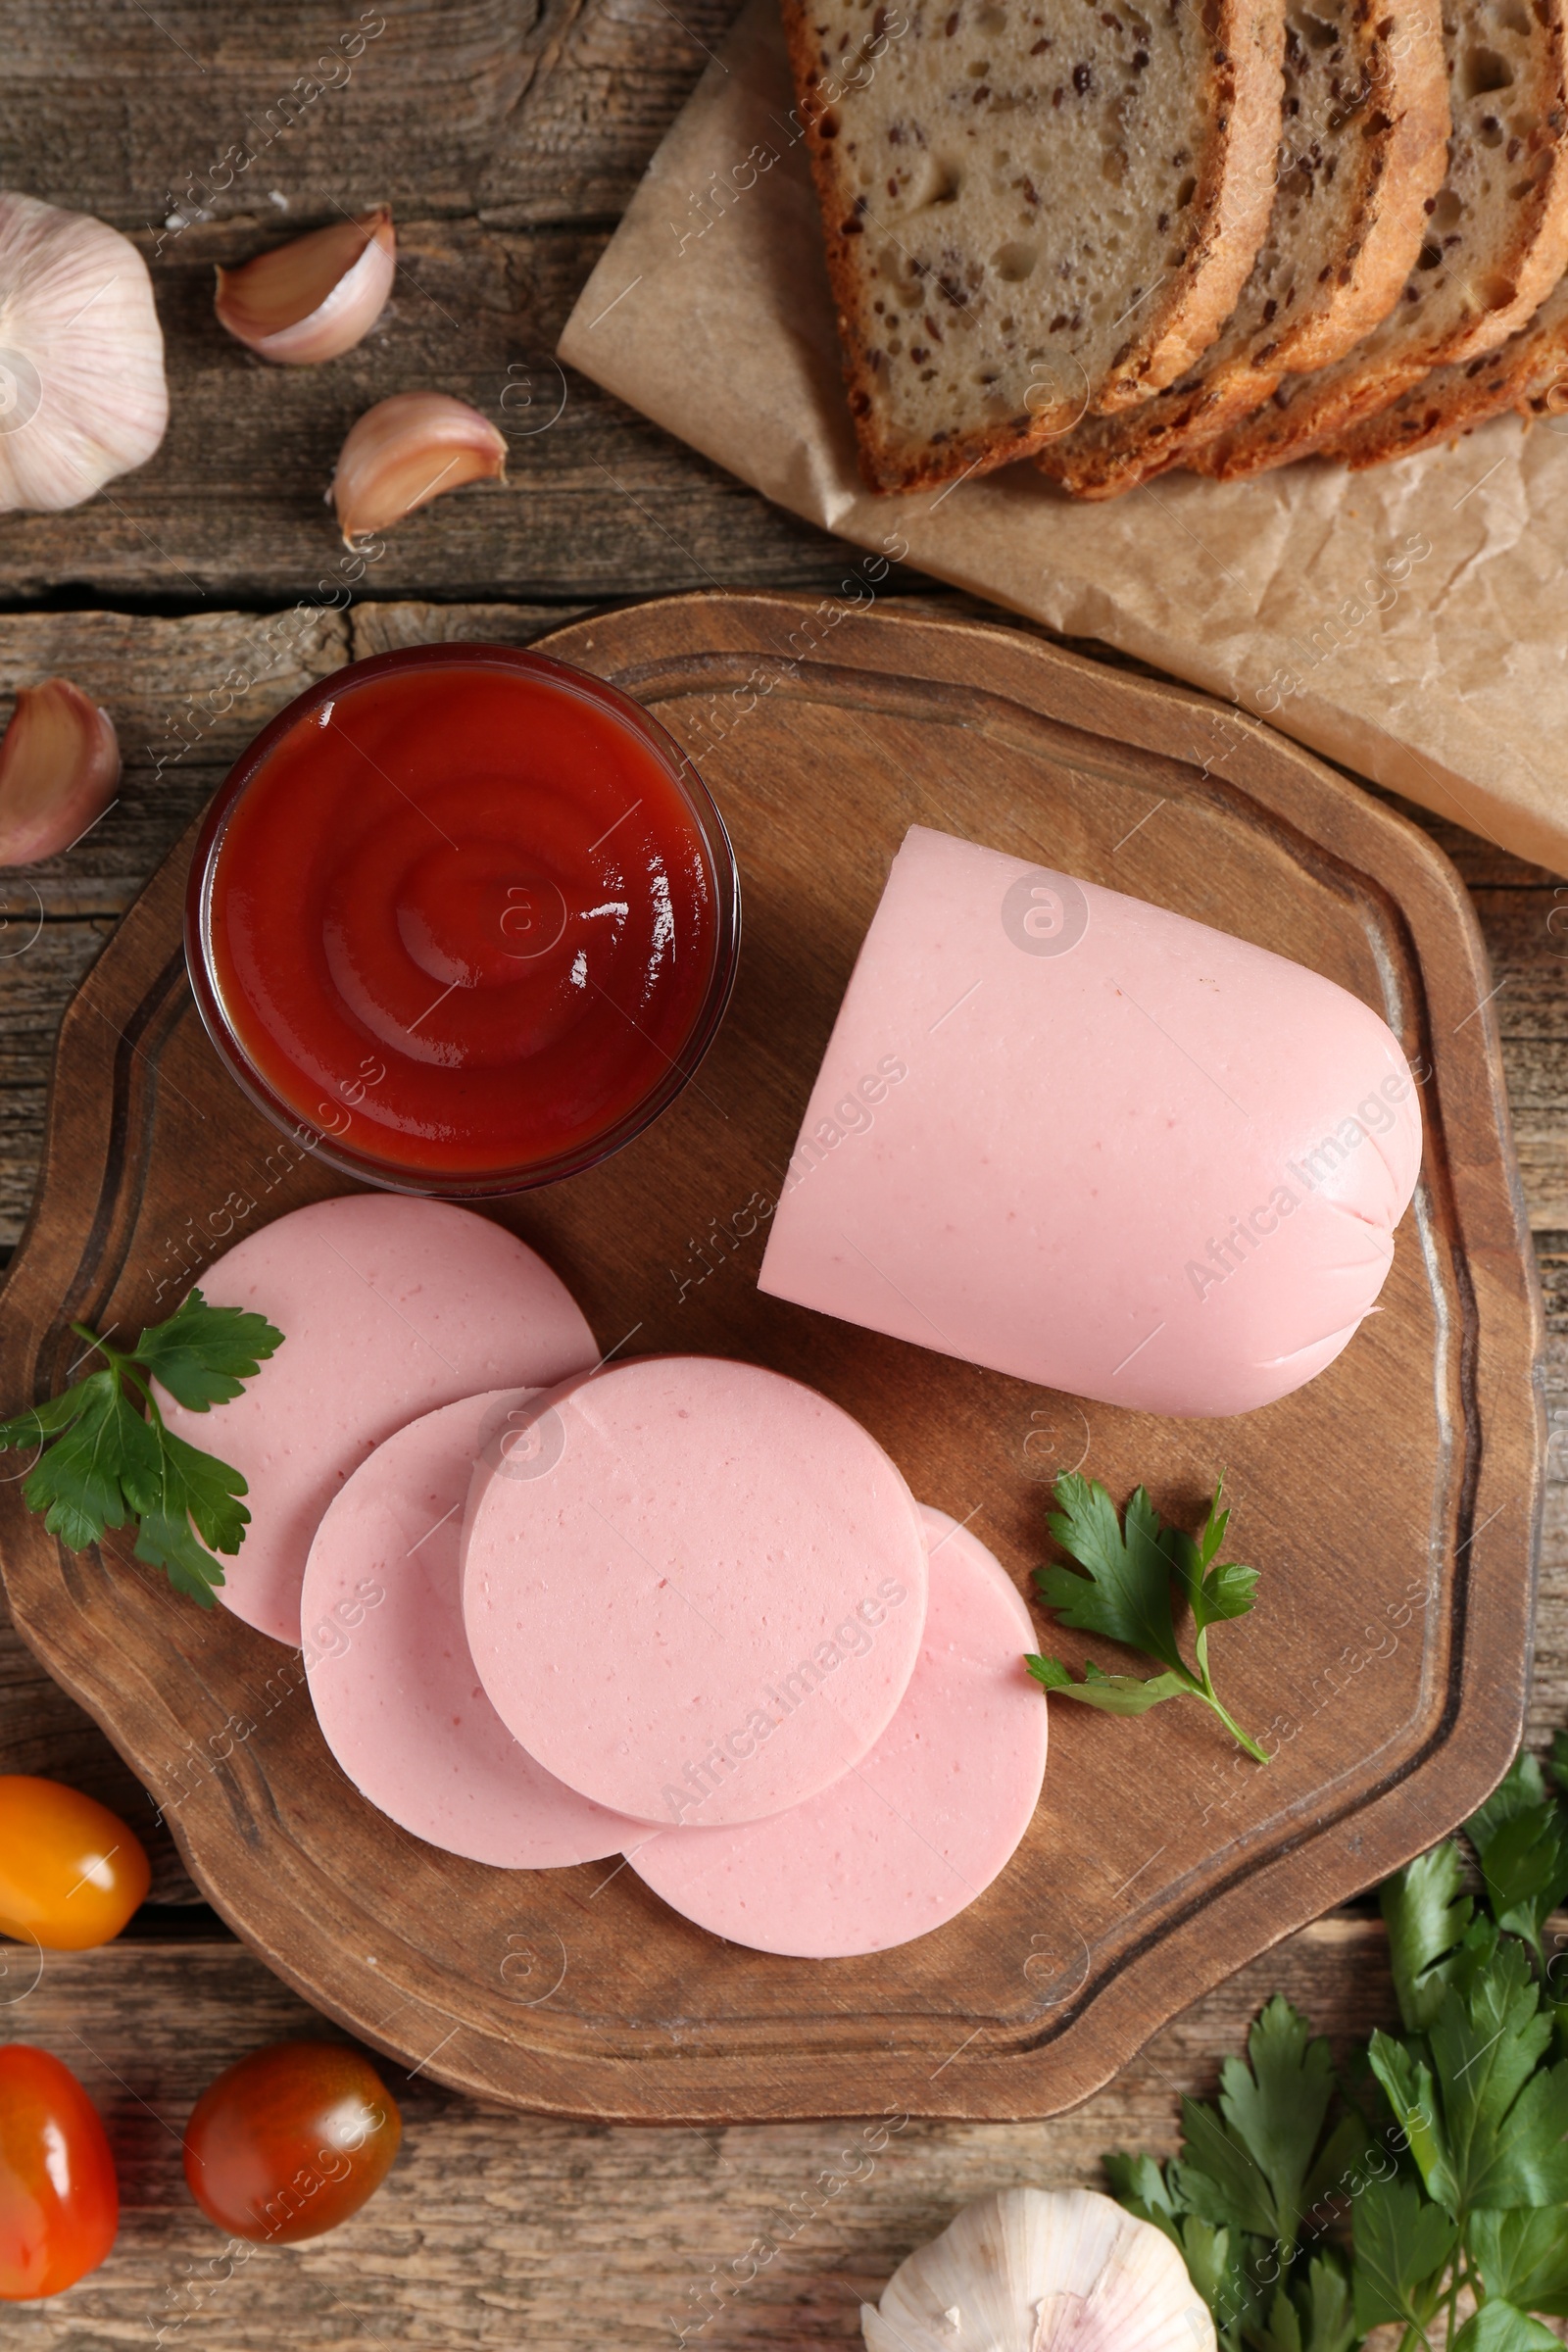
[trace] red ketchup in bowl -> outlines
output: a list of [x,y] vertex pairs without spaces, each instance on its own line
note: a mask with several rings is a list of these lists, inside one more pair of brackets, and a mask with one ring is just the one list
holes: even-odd
[[202,1018],[236,1079],[275,1120],[318,1135],[320,1156],[372,1181],[442,1194],[510,1192],[586,1166],[630,1138],[679,1092],[717,1027],[732,983],[738,944],[738,881],[723,822],[687,760],[639,706],[586,673],[517,649],[442,645],[378,657],[337,673],[299,698],[258,738],[219,795],[198,844],[187,908],[187,954]]

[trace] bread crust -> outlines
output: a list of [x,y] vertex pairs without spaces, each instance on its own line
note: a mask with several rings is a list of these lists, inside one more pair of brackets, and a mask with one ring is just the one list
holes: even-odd
[[[1285,0],[1200,0],[1211,58],[1213,133],[1193,198],[1194,235],[1181,267],[1160,290],[1164,300],[1139,304],[1135,331],[1115,357],[1106,378],[1105,397],[1115,407],[1141,402],[1179,376],[1218,333],[1254,260],[1267,223],[1270,165],[1280,138]],[[892,446],[882,432],[870,389],[871,363],[857,321],[863,232],[839,182],[830,105],[824,102],[808,0],[780,0],[799,109],[822,219],[828,275],[836,306],[845,376],[862,479],[875,492],[917,491],[991,470],[1030,455],[1059,434],[1059,417],[1051,408],[913,449]]]
[[1560,281],[1528,327],[1496,350],[1457,366],[1434,370],[1398,402],[1350,434],[1339,437],[1319,452],[1358,470],[1409,456],[1444,441],[1450,441],[1510,409],[1530,420],[1558,417],[1568,411],[1568,281]]
[[1343,356],[1392,310],[1420,250],[1428,202],[1444,181],[1450,114],[1439,0],[1405,0],[1374,17],[1372,0],[1354,0],[1350,26],[1360,45],[1359,71],[1370,82],[1369,115],[1360,131],[1361,186],[1355,204],[1357,242],[1339,258],[1330,289],[1283,334],[1269,341],[1264,331],[1193,386],[1178,386],[1107,424],[1083,427],[1048,448],[1037,463],[1082,500],[1108,500],[1186,462],[1188,456],[1269,398],[1288,368],[1315,368]]
[[1548,38],[1546,79],[1553,96],[1531,141],[1547,161],[1528,198],[1520,199],[1520,217],[1510,252],[1495,259],[1493,273],[1512,288],[1511,298],[1435,341],[1414,345],[1406,355],[1391,355],[1359,371],[1349,365],[1316,388],[1307,376],[1288,408],[1269,406],[1193,453],[1187,462],[1193,471],[1226,481],[1276,467],[1306,455],[1335,451],[1412,391],[1436,368],[1459,365],[1496,348],[1526,324],[1568,265],[1568,8],[1563,0],[1532,0],[1533,13]]
[[1211,28],[1212,95],[1215,135],[1193,198],[1196,232],[1166,306],[1113,363],[1096,410],[1106,415],[1133,406],[1178,380],[1216,338],[1246,282],[1265,234],[1272,199],[1272,170],[1282,127],[1285,0],[1203,0],[1205,31]]
[[[1406,0],[1396,15],[1377,9],[1369,43],[1368,70],[1386,88],[1379,99],[1387,127],[1369,131],[1360,249],[1348,256],[1349,282],[1339,286],[1320,314],[1304,318],[1278,344],[1279,372],[1316,370],[1345,355],[1391,313],[1421,248],[1428,201],[1439,193],[1446,173],[1446,147],[1452,124],[1440,0]],[[1355,17],[1362,24],[1374,18],[1374,0],[1356,0]],[[1393,47],[1403,37],[1409,43],[1401,58]]]

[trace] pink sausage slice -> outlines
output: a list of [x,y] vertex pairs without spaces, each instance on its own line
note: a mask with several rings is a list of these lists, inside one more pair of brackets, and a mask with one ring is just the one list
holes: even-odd
[[394,1433],[355,1472],[326,1510],[311,1546],[301,1600],[311,1694],[327,1744],[363,1795],[401,1826],[447,1851],[503,1868],[545,1868],[597,1859],[619,1851],[638,1825],[594,1804],[552,1777],[513,1740],[480,1687],[464,1631],[461,1592],[462,1513],[474,1462],[514,1410],[523,1412],[536,1391],[492,1392],[446,1405]]
[[544,1405],[531,1437],[477,1471],[466,1528],[465,1610],[474,1662],[503,1722],[549,1771],[602,1804],[653,1823],[749,1821],[802,1801],[857,1764],[891,1720],[914,1668],[925,1611],[926,1556],[918,1511],[897,1467],[861,1425],[821,1395],[766,1369],[723,1359],[668,1356],[631,1362],[571,1386]]
[[1419,1168],[1421,1126],[1414,1082],[1396,1039],[1370,1007],[1319,973],[1183,916],[922,827],[903,843],[845,996],[772,1221],[759,1284],[774,1296],[1035,1383],[1134,1409],[1175,1415],[1227,1415],[1262,1405],[1300,1386],[1335,1359],[1378,1298]]
[[718,1936],[759,1950],[817,1959],[866,1953],[905,1943],[947,1923],[978,1896],[1008,1863],[1037,1806],[1047,1758],[1047,1707],[1021,1661],[1037,1644],[1026,1607],[996,1559],[972,1534],[930,1507],[929,1601],[923,1647],[907,1691],[889,1728],[857,1770],[789,1813],[740,1827],[665,1831],[627,1850],[634,1869],[675,1911]]
[[594,1363],[599,1350],[567,1289],[535,1252],[492,1220],[442,1202],[364,1193],[326,1200],[288,1214],[249,1236],[203,1272],[199,1286],[209,1302],[261,1310],[284,1335],[284,1344],[234,1400],[196,1414],[160,1393],[159,1403],[172,1430],[243,1473],[252,1520],[237,1557],[226,1561],[219,1599],[254,1628],[291,1645],[300,1645],[300,1593],[310,1543],[329,1502],[377,1445],[410,1420],[457,1397],[501,1387],[547,1387]]

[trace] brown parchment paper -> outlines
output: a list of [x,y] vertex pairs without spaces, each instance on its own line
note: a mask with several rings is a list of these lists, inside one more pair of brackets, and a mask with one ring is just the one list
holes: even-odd
[[1175,472],[1106,505],[1077,505],[1026,464],[919,495],[873,496],[857,473],[818,222],[774,0],[751,0],[654,161],[564,329],[560,357],[784,507],[878,555],[884,553],[1066,633],[1105,641],[1228,700],[1320,752],[1527,858],[1568,874],[1568,416],[1531,428],[1501,417],[1457,444],[1356,476],[1317,460],[1229,486]]

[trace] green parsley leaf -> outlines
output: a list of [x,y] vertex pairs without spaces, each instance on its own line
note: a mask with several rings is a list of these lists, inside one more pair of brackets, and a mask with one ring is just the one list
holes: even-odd
[[[208,1306],[196,1290],[165,1323],[145,1330],[131,1350],[114,1349],[82,1325],[72,1326],[103,1359],[103,1366],[56,1396],[0,1423],[0,1450],[41,1448],[23,1491],[30,1507],[44,1512],[46,1527],[75,1550],[101,1542],[107,1530],[139,1520],[134,1554],[149,1564],[165,1568],[175,1588],[208,1607],[224,1574],[213,1551],[237,1552],[250,1515],[238,1498],[247,1491],[239,1473],[168,1431],[150,1384],[155,1376],[181,1403],[199,1411],[231,1399],[283,1339],[259,1313]],[[145,1399],[145,1416],[135,1408],[128,1389]]]
[[1162,1526],[1143,1486],[1136,1489],[1126,1504],[1124,1531],[1106,1489],[1073,1472],[1055,1481],[1054,1494],[1061,1508],[1050,1516],[1051,1533],[1087,1574],[1056,1566],[1037,1570],[1035,1579],[1044,1598],[1068,1627],[1098,1634],[1155,1658],[1171,1670],[1184,1671],[1174,1630],[1171,1592],[1172,1568],[1158,1542]]
[[1429,2194],[1461,2224],[1474,2209],[1542,2206],[1568,2201],[1568,2062],[1537,2072],[1552,2035],[1552,2016],[1543,2009],[1523,1944],[1509,1937],[1489,1961],[1448,1984],[1427,2036],[1431,2066],[1418,2045],[1404,2045],[1378,2032],[1372,2036],[1371,2063],[1401,2125]]
[[1438,2109],[1436,2084],[1429,2065],[1412,2049],[1377,2028],[1370,2038],[1368,2054],[1371,2070],[1384,2089],[1406,2143],[1430,2192],[1448,2157]]
[[1276,2287],[1266,2328],[1250,2328],[1248,2340],[1261,2352],[1347,2352],[1358,2340],[1348,2283],[1338,2262],[1328,2257],[1313,2257],[1305,2283],[1293,2291],[1282,2282]]
[[1299,2316],[1286,2286],[1282,2283],[1275,2286],[1266,2325],[1259,2327],[1254,2324],[1251,2333],[1258,2352],[1302,2352],[1301,2325]]
[[1336,2082],[1328,2043],[1312,2036],[1307,2021],[1282,1996],[1275,1994],[1251,2029],[1248,2046],[1250,2066],[1232,2056],[1222,2067],[1218,2113],[1190,2099],[1183,2102],[1184,2145],[1178,2176],[1185,2202],[1214,2224],[1229,2222],[1275,2241],[1293,2256],[1305,2204],[1303,2194]]
[[1551,2039],[1551,2018],[1543,2010],[1522,1945],[1509,1940],[1470,1987],[1451,1986],[1428,2034],[1447,2130],[1449,2160],[1446,2181],[1433,2192],[1459,2217],[1479,2206],[1510,2207],[1544,2204],[1568,2198],[1568,2148],[1561,2145],[1568,2127],[1568,2065],[1559,2070],[1564,2079],[1553,2126],[1552,2075],[1535,2075]]
[[1107,1675],[1091,1661],[1086,1666],[1084,1683],[1075,1682],[1069,1669],[1054,1656],[1026,1655],[1025,1664],[1030,1674],[1049,1691],[1059,1691],[1113,1715],[1135,1716],[1144,1714],[1167,1698],[1191,1694],[1195,1686],[1186,1675],[1167,1674],[1146,1679],[1122,1675]]
[[1489,2301],[1469,2319],[1453,2340],[1453,2352],[1560,2352],[1561,2339],[1542,2324],[1504,2301]]
[[127,1401],[112,1372],[98,1372],[77,1385],[78,1413],[40,1459],[24,1485],[24,1495],[31,1508],[44,1511],[46,1527],[74,1548],[100,1542],[107,1528],[122,1526],[137,1507],[126,1482],[142,1492],[156,1448],[151,1433]]
[[[1207,1661],[1209,1626],[1244,1615],[1252,1607],[1257,1571],[1216,1559],[1229,1519],[1217,1490],[1199,1540],[1162,1523],[1143,1486],[1133,1491],[1121,1522],[1104,1487],[1074,1472],[1057,1479],[1054,1492],[1060,1507],[1050,1519],[1051,1532],[1084,1573],[1057,1564],[1034,1572],[1044,1601],[1071,1628],[1102,1636],[1157,1661],[1165,1671],[1150,1679],[1108,1672],[1091,1660],[1080,1683],[1056,1657],[1030,1655],[1025,1663],[1044,1689],[1115,1714],[1140,1715],[1169,1698],[1193,1695],[1211,1708],[1250,1755],[1266,1764],[1267,1754],[1238,1726],[1215,1694]],[[1194,1617],[1196,1671],[1183,1659],[1176,1636],[1173,1590],[1188,1602]]]
[[1101,2159],[1114,2197],[1127,2209],[1139,2209],[1139,2217],[1156,2223],[1174,2242],[1180,2243],[1175,2224],[1179,2208],[1158,2163],[1147,2154],[1108,2150]]
[[1244,2332],[1254,2328],[1261,2301],[1257,2286],[1244,2265],[1245,2238],[1231,2229],[1214,2227],[1198,2216],[1189,2215],[1182,2218],[1176,2237],[1194,2286],[1208,2305],[1215,2320],[1218,2340],[1228,2348],[1241,2346]]
[[221,1566],[197,1539],[197,1533],[217,1550],[231,1554],[239,1550],[251,1515],[237,1497],[247,1492],[243,1477],[229,1467],[166,1431],[159,1489],[153,1501],[143,1506],[135,1555],[150,1564],[164,1567],[178,1590],[210,1608],[214,1588],[225,1582]]
[[1196,1541],[1174,1525],[1161,1528],[1158,1541],[1193,1613],[1196,1634],[1200,1642],[1210,1624],[1232,1620],[1249,1613],[1253,1605],[1258,1576],[1256,1569],[1233,1563],[1214,1564],[1229,1522],[1229,1508],[1221,1509],[1221,1490],[1217,1490],[1200,1538]]
[[1461,1897],[1462,1865],[1457,1845],[1449,1839],[1396,1873],[1381,1888],[1381,1905],[1389,1936],[1391,1966],[1401,2016],[1408,2031],[1422,2031],[1434,2019],[1452,1972],[1451,1954],[1469,1928],[1474,1907],[1469,1897]]
[[1568,2316],[1568,2211],[1559,2205],[1509,2211],[1480,2210],[1471,2217],[1467,2234],[1469,2247],[1488,2294],[1535,2313]]
[[1348,2352],[1357,2341],[1359,2332],[1352,2306],[1350,2285],[1339,2262],[1327,2257],[1315,2256],[1310,2260],[1306,2289],[1296,2297],[1302,2316],[1301,2352]]
[[1425,2200],[1413,2184],[1390,2179],[1370,2181],[1353,2204],[1354,2313],[1361,2329],[1396,2321],[1421,2331],[1437,2307],[1445,2274],[1457,2242],[1457,2226],[1440,2207]]
[[57,1396],[0,1423],[0,1450],[30,1448],[71,1426],[83,1410],[92,1378],[103,1378],[99,1374],[70,1388]]
[[1495,1791],[1465,1825],[1485,1876],[1490,1906],[1500,1929],[1525,1936],[1544,1962],[1543,1929],[1568,1890],[1568,1835],[1559,1806],[1547,1792],[1539,1759],[1522,1753]]
[[1505,1824],[1523,1815],[1538,1812],[1549,1803],[1541,1762],[1532,1754],[1521,1752],[1492,1793],[1464,1825],[1468,1837],[1480,1854]]
[[194,1289],[166,1322],[143,1332],[134,1351],[137,1362],[187,1409],[202,1411],[240,1395],[244,1384],[282,1342],[282,1335],[258,1312],[207,1305],[200,1289]]

